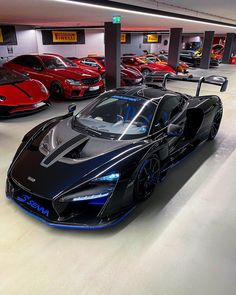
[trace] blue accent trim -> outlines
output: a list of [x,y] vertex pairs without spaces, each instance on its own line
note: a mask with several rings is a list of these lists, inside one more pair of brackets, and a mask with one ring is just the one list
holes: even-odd
[[114,226],[120,222],[124,219],[134,210],[136,206],[133,207],[118,219],[117,219],[113,222],[110,223],[106,225],[99,225],[95,226],[83,225],[66,225],[53,223],[49,222],[38,216],[30,212],[23,208],[12,199],[11,199],[21,210],[30,216],[40,221],[49,226],[60,228],[78,229],[85,230],[93,230],[104,229],[109,227]]
[[143,100],[141,99],[143,98],[130,97],[118,95],[113,95],[112,98],[114,98],[122,100],[130,101],[135,102]]

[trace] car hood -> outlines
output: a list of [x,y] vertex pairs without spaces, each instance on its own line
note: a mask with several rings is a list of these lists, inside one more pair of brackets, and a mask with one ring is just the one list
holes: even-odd
[[0,101],[0,106],[17,106],[22,105],[20,106],[34,104],[44,100],[48,99],[49,94],[42,90],[44,88],[40,82],[35,80],[28,79],[19,83],[12,84],[8,84],[0,85],[0,95],[6,98],[4,101]]
[[127,79],[135,79],[142,78],[142,74],[137,71],[133,70],[131,69],[133,68],[123,68],[125,69],[121,69],[121,72],[122,78]]
[[96,72],[88,69],[80,69],[79,67],[71,68],[67,67],[69,68],[57,69],[48,69],[47,71],[51,74],[65,78],[75,79],[80,80],[78,79],[83,79],[95,77],[99,76],[100,75]]
[[164,64],[156,63],[149,63],[148,65],[147,63],[147,67],[152,69],[156,71],[160,71],[171,72],[176,72],[169,66]]
[[[45,198],[51,199],[76,186],[88,181],[107,170],[116,169],[119,163],[139,150],[142,146],[148,144],[143,141],[124,141],[108,140],[90,136],[83,134],[72,128],[72,118],[70,117],[61,121],[52,128],[47,129],[27,145],[21,153],[11,168],[10,175],[14,181],[24,187],[27,191]],[[78,158],[73,158],[78,154]]]

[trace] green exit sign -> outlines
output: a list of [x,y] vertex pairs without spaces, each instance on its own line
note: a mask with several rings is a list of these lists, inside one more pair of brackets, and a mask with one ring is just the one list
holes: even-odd
[[121,22],[121,16],[113,16],[113,24],[120,24]]

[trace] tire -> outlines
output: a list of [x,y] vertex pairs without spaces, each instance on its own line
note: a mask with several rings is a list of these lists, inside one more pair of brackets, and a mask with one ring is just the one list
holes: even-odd
[[218,132],[220,125],[222,119],[223,111],[222,107],[220,107],[216,114],[215,115],[215,116],[212,123],[208,139],[211,140],[213,140],[216,136]]
[[142,71],[142,75],[145,77],[152,72],[148,69],[143,69]]
[[159,159],[157,155],[154,154],[144,160],[141,167],[138,172],[135,180],[134,189],[134,198],[135,202],[145,201],[146,200],[151,196],[160,177],[160,163]]
[[52,83],[50,89],[50,94],[53,98],[58,99],[63,99],[64,97],[64,90],[60,82],[56,81]]

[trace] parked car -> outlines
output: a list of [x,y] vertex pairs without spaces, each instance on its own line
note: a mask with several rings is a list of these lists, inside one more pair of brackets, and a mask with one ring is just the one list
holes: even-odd
[[218,96],[214,95],[200,96],[201,82],[221,86],[221,91],[225,91],[227,86],[227,79],[223,77],[213,76],[202,78],[194,78],[179,76],[169,78],[178,81],[186,81],[198,83],[196,95],[192,96],[172,91],[166,89],[167,73],[164,80],[163,85],[159,87],[155,84],[121,88],[106,92],[98,97],[79,113],[74,114],[75,106],[70,106],[68,114],[43,122],[27,133],[18,149],[7,174],[6,193],[7,197],[32,216],[52,226],[87,229],[95,229],[107,227],[116,224],[127,216],[141,201],[145,201],[151,196],[156,184],[164,178],[168,170],[178,163],[205,141],[214,139],[220,126],[223,110],[222,102]]
[[39,80],[45,85],[50,92],[51,96],[57,99],[75,99],[95,97],[104,91],[104,82],[99,73],[90,70],[78,68],[72,61],[63,58],[56,55],[48,54],[37,54],[33,55],[21,55],[4,64],[4,67],[16,70],[18,72],[29,75],[30,78]]
[[[156,55],[154,54],[148,54],[144,56],[146,57],[145,58],[153,62],[160,63],[166,65],[168,65],[168,56],[163,54]],[[188,74],[188,70],[187,70],[189,67],[185,62],[179,61],[179,66],[178,64],[177,72],[186,74],[187,72]]]
[[[103,77],[105,77],[105,71],[106,73],[105,64],[105,58],[102,56],[91,56],[93,57],[88,56],[88,57],[81,58],[71,57],[67,57],[79,66],[84,66],[90,69],[98,71],[102,76]],[[121,86],[124,86],[137,85],[143,82],[143,77],[140,71],[136,69],[121,64]]]
[[[182,50],[180,53],[180,60],[187,63],[187,64],[191,66],[198,67],[200,64],[201,59],[201,55],[192,50]],[[219,64],[218,60],[211,58],[210,62],[210,66],[214,66],[213,67],[220,65]]]
[[215,56],[217,60],[218,59],[221,63],[223,57],[224,47],[224,45],[222,44],[214,44],[212,47],[212,52]]
[[88,57],[81,58],[73,57],[68,57],[69,60],[71,60],[79,66],[83,65],[84,66],[87,68],[94,70],[100,73],[101,76],[104,77],[105,71],[105,61],[103,56],[91,56],[93,57],[88,56]]
[[143,75],[144,77],[152,72],[158,72],[175,73],[174,68],[173,70],[170,66],[161,64],[154,63],[144,58],[136,56],[123,56],[121,59],[123,64],[124,64],[127,66],[138,69]]
[[39,81],[31,79],[26,76],[6,68],[0,67],[0,118],[12,117],[34,113],[42,110],[48,107],[50,104],[48,100],[49,96],[49,93],[45,86]]

